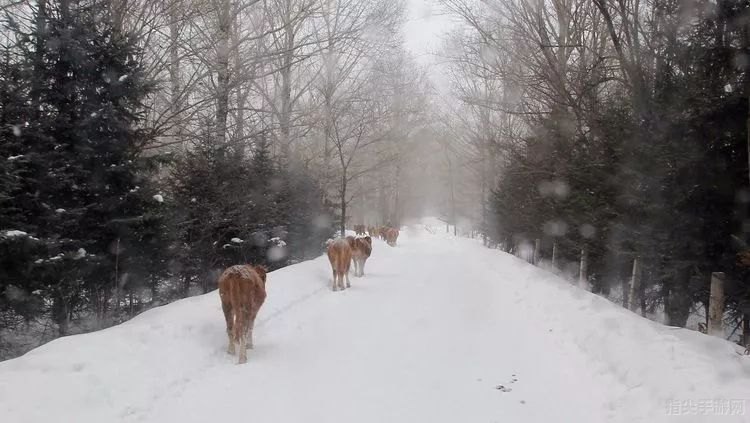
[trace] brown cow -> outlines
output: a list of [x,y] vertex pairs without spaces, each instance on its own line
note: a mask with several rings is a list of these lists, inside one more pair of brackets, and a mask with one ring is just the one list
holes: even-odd
[[399,235],[399,230],[395,228],[388,228],[386,232],[385,239],[388,245],[391,246],[395,246]]
[[390,228],[387,226],[383,226],[378,229],[379,238],[382,240],[386,240],[388,231]]
[[352,257],[352,250],[349,242],[345,239],[340,238],[329,242],[327,249],[327,253],[333,272],[333,281],[332,290],[336,291],[340,289],[344,291],[344,278],[346,278],[346,288],[351,287],[348,274]]
[[355,238],[350,236],[346,238],[352,249],[352,258],[354,262],[354,276],[364,276],[364,266],[372,251],[372,239],[368,236]]
[[360,224],[358,225],[354,225],[354,230],[357,235],[364,235],[365,233],[365,226],[364,224]]
[[265,283],[267,270],[264,266],[236,265],[230,267],[223,272],[219,279],[219,293],[227,327],[227,334],[229,339],[228,354],[235,354],[235,343],[239,344],[239,357],[238,364],[247,363],[247,348],[253,348],[253,328],[257,314],[266,297]]

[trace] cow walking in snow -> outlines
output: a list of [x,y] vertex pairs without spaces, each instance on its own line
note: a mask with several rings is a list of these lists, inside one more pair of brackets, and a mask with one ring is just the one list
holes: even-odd
[[230,267],[223,272],[219,279],[219,292],[226,323],[229,341],[228,354],[235,354],[235,344],[238,344],[238,364],[247,363],[247,348],[253,348],[253,329],[256,316],[266,297],[265,285],[267,269],[263,266],[241,265],[236,265]]
[[389,246],[395,246],[399,235],[399,230],[395,228],[388,228],[385,232],[385,240]]
[[357,224],[359,225],[354,225],[354,230],[357,235],[363,235],[365,234],[365,230],[366,228],[364,224]]
[[370,236],[356,237],[349,236],[347,239],[352,250],[352,257],[354,264],[354,275],[359,277],[364,276],[364,266],[372,251],[372,240]]
[[346,278],[346,288],[351,287],[348,274],[352,258],[352,248],[347,240],[339,238],[339,239],[328,241],[327,253],[333,272],[333,278],[332,291],[345,290],[344,282],[344,278]]

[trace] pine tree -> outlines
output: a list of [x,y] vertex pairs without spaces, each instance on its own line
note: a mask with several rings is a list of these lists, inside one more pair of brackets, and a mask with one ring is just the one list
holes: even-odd
[[36,281],[42,286],[23,286],[25,293],[38,292],[53,303],[50,312],[62,335],[67,333],[69,322],[77,312],[93,308],[101,315],[107,311],[109,300],[127,283],[125,263],[134,260],[147,232],[158,233],[161,218],[155,192],[144,178],[145,162],[138,154],[151,135],[138,128],[144,116],[143,100],[152,88],[136,59],[139,55],[133,38],[118,31],[109,20],[105,1],[47,1],[34,18],[36,31],[22,38],[20,49],[24,54],[20,65],[28,79],[30,106],[13,129],[19,154],[28,165],[23,174],[23,190],[13,195],[12,202],[22,210],[11,229],[28,228],[29,240],[38,240],[40,246],[11,268],[23,275],[19,280]]

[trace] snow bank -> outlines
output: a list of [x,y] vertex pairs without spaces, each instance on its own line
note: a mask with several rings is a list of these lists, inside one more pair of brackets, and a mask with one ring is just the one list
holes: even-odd
[[[33,350],[21,357],[0,363],[0,421],[17,423],[34,422],[48,422],[52,417],[78,423],[90,423],[133,421],[148,417],[153,408],[163,399],[180,392],[189,381],[201,374],[232,366],[225,352],[226,334],[218,293],[212,293],[189,298],[147,311],[118,326],[96,332],[59,338]],[[266,322],[298,303],[328,288],[324,283],[310,284],[298,276],[303,274],[325,280],[327,263],[319,259],[272,272],[267,289],[270,297],[259,314],[257,325],[259,334]],[[263,335],[256,337],[260,343]]]
[[[574,287],[570,283],[509,254],[487,249],[482,252],[489,271],[520,284],[516,287],[529,301],[524,301],[530,314],[541,317],[551,332],[559,335],[558,345],[550,345],[550,354],[554,354],[558,346],[565,344],[586,356],[591,366],[600,376],[612,379],[613,386],[618,386],[618,397],[610,406],[619,409],[628,409],[628,414],[642,417],[631,421],[656,422],[665,418],[679,416],[679,422],[706,422],[721,416],[723,421],[750,421],[750,408],[739,414],[739,409],[745,410],[750,400],[750,357],[741,355],[742,348],[724,340],[686,329],[664,326],[644,318],[601,297]],[[723,407],[728,403],[737,409],[735,415],[713,410],[719,403]]]
[[510,255],[482,247],[478,241],[453,237],[442,231],[428,231],[423,224],[405,229],[395,249],[376,239],[364,278],[351,278],[352,288],[335,294],[330,291],[330,268],[325,256],[269,273],[268,298],[259,314],[255,334],[256,349],[249,353],[249,363],[238,367],[226,352],[226,332],[218,295],[214,292],[150,310],[122,325],[98,332],[59,339],[0,365],[0,415],[3,421],[24,423],[45,422],[61,418],[78,423],[121,422],[195,422],[252,419],[267,422],[443,422],[474,421],[603,423],[608,422],[745,422],[749,418],[729,409],[750,399],[749,361],[732,344],[694,332],[657,325]]

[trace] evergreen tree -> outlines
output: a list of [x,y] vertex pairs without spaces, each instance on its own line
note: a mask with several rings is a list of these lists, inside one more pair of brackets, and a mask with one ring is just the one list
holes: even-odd
[[47,1],[34,18],[36,32],[23,36],[19,46],[24,55],[20,62],[22,73],[28,77],[29,106],[13,127],[14,147],[25,165],[22,189],[14,191],[11,201],[17,208],[15,219],[2,221],[5,230],[23,230],[29,234],[28,240],[38,240],[39,247],[5,269],[18,275],[16,281],[27,294],[38,292],[52,303],[50,312],[62,335],[67,333],[69,323],[76,313],[92,308],[101,316],[107,312],[109,301],[128,281],[126,263],[159,258],[138,256],[146,233],[154,235],[149,242],[159,243],[160,204],[155,198],[156,193],[143,176],[147,164],[138,154],[151,135],[137,127],[144,117],[143,100],[152,88],[136,58],[140,57],[133,38],[118,31],[109,20],[106,1]]

